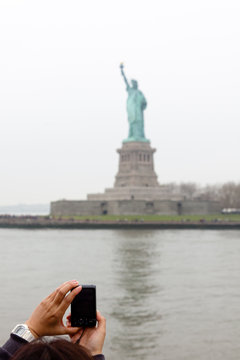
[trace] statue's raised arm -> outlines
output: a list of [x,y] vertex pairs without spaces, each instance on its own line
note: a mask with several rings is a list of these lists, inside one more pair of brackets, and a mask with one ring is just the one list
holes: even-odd
[[123,70],[124,66],[122,62],[120,65],[121,73],[123,77],[125,83],[127,87],[127,90],[130,86],[128,82],[127,79]]

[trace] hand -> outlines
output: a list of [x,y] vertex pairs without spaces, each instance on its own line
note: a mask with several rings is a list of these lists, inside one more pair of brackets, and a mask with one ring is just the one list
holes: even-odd
[[[106,322],[105,318],[101,315],[99,311],[97,311],[97,319],[98,323],[97,327],[92,328],[78,329],[78,331],[75,335],[71,336],[71,341],[74,343],[79,342],[80,345],[85,347],[91,352],[92,356],[100,354],[102,354],[102,351],[106,333]],[[67,326],[70,326],[71,322],[71,316],[70,314],[67,318]]]
[[[68,281],[59,286],[58,288],[39,304],[30,317],[26,322],[29,328],[32,333],[36,338],[41,336],[52,335],[60,335],[67,334],[72,335],[76,333],[80,328],[67,327],[63,325],[63,317],[67,309],[77,294],[81,291],[82,288],[75,279],[72,281]],[[72,291],[67,295],[67,294],[71,289]]]

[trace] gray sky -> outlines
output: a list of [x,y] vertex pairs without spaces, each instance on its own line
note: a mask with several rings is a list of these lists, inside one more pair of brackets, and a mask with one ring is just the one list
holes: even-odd
[[34,0],[0,0],[0,143],[1,187],[0,205],[20,203],[43,203],[64,198],[69,199],[85,199],[87,193],[103,192],[104,188],[112,187],[118,166],[118,156],[116,152],[128,132],[125,85],[120,75],[119,62],[124,61],[127,78],[137,78],[141,90],[147,99],[148,106],[145,112],[145,134],[157,151],[155,155],[155,167],[160,183],[193,181],[202,184],[211,184],[229,181],[240,181],[239,159],[240,101],[240,0],[170,0],[166,1],[152,0],[94,0],[88,1]]

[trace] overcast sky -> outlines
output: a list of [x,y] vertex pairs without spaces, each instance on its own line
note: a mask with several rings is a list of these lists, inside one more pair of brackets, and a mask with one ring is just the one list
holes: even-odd
[[128,133],[126,105],[127,93],[120,72],[119,65],[123,60],[127,77],[137,79],[148,103],[145,113],[145,134],[157,151],[155,155],[155,168],[160,183],[193,181],[202,184],[213,184],[240,180],[239,160],[240,156],[239,136],[240,130],[240,0],[121,0],[94,0],[88,1],[62,0],[0,0],[0,7],[0,186],[0,205],[23,203],[44,203],[60,199],[85,199],[87,193],[103,192],[106,187],[112,187],[118,167],[118,155],[116,151]]

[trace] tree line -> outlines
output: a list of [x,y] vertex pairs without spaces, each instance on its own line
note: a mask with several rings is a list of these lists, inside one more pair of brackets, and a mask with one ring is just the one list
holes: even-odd
[[176,183],[170,183],[164,185],[168,193],[173,196],[178,194],[182,196],[187,199],[191,199],[210,200],[219,201],[223,209],[224,208],[233,208],[240,209],[240,183],[230,182],[225,183],[221,184],[208,185],[202,186],[196,183],[191,182],[185,183],[186,182],[178,184]]

